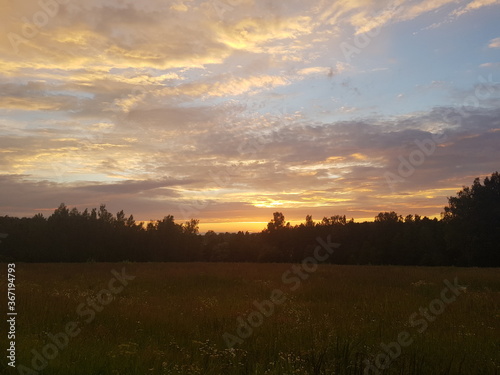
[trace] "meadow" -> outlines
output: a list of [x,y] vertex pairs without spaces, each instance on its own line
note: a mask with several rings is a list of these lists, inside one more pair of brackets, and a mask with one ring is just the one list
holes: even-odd
[[[500,272],[493,268],[478,268],[320,265],[315,271],[298,273],[298,265],[284,264],[221,263],[124,263],[36,264],[16,263],[16,369],[9,367],[4,354],[1,360],[4,374],[96,375],[201,374],[404,374],[499,374],[500,369]],[[6,295],[7,284],[3,276],[0,289]],[[8,339],[3,334],[1,346],[8,348]],[[250,318],[254,319],[244,329],[239,326]],[[227,337],[237,340],[228,346]]]

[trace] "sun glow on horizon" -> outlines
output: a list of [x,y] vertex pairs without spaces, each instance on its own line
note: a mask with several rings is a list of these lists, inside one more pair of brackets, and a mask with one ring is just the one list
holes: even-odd
[[[386,211],[429,216],[441,211],[448,198],[470,181],[498,169],[500,134],[498,126],[500,91],[494,77],[500,58],[500,35],[497,25],[500,0],[465,2],[453,1],[400,0],[397,12],[390,1],[292,1],[270,7],[267,0],[244,1],[218,10],[208,1],[176,1],[174,5],[146,0],[98,0],[61,4],[50,10],[35,1],[23,0],[11,3],[0,14],[0,27],[6,37],[0,40],[0,111],[1,214],[27,216],[49,211],[61,203],[82,208],[106,204],[112,213],[122,210],[144,220],[173,215],[178,223],[194,218],[223,230],[262,230],[275,210],[295,220],[310,214],[317,218],[344,213],[360,219]],[[380,26],[361,47],[363,34]],[[35,23],[29,36],[26,20]],[[47,23],[41,26],[35,24],[46,15]]]

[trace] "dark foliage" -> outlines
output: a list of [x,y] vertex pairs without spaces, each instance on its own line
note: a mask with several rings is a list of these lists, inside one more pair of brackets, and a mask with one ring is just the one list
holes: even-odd
[[97,209],[80,211],[61,204],[48,219],[39,214],[31,218],[0,217],[0,233],[8,233],[0,245],[0,260],[31,262],[74,262],[97,261],[102,262],[127,261],[161,261],[184,262],[188,261],[231,262],[300,262],[307,257],[313,256],[319,238],[325,239],[329,236],[342,245],[325,262],[341,264],[380,264],[421,265],[500,266],[500,177],[497,171],[482,183],[477,178],[471,187],[465,187],[454,197],[449,197],[449,204],[444,209],[442,220],[410,215],[403,217],[394,212],[379,213],[373,222],[356,223],[338,215],[324,218],[316,223],[309,214],[302,225],[290,226],[281,212],[275,212],[272,219],[261,233],[217,233],[210,231],[203,235],[198,234],[198,220],[193,219],[181,224],[176,223],[171,215],[144,225],[136,223],[131,214],[128,218],[122,210],[113,216],[103,204]]

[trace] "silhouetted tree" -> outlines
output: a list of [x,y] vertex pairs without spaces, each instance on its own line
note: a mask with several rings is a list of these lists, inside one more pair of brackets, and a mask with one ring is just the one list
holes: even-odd
[[312,215],[307,215],[305,221],[305,226],[308,227],[314,227],[315,223],[314,225],[314,222],[312,218]]
[[378,214],[375,218],[375,222],[384,223],[393,223],[402,222],[403,220],[402,216],[393,211],[389,212],[382,212]]
[[194,234],[198,234],[199,232],[199,220],[195,219],[191,219],[191,220],[185,222],[182,227],[184,233],[189,235]]
[[273,218],[267,225],[267,231],[270,233],[283,229],[290,226],[290,224],[285,225],[285,218],[282,212],[274,212],[273,214]]
[[482,185],[479,178],[475,179],[471,187],[465,187],[454,197],[448,197],[448,206],[444,207],[443,221],[448,224],[447,240],[449,256],[453,256],[458,265],[495,266],[500,265],[500,176],[498,172],[494,172],[490,177],[486,177]]
[[393,211],[379,213],[373,222],[355,223],[353,219],[347,221],[345,216],[335,215],[323,218],[321,222],[314,223],[311,215],[307,215],[304,223],[292,227],[281,212],[274,212],[272,219],[261,233],[217,233],[210,231],[203,236],[199,234],[199,220],[193,219],[181,224],[176,223],[172,215],[165,216],[162,220],[150,221],[145,227],[135,222],[133,215],[127,217],[122,209],[114,216],[107,210],[105,205],[81,212],[76,207],[70,209],[62,202],[47,219],[39,213],[31,218],[0,217],[0,233],[8,233],[0,244],[0,260],[35,262],[81,262],[90,260],[101,261],[222,261],[301,262],[305,257],[313,256],[318,237],[325,239],[329,236],[342,245],[326,261],[331,263],[352,264],[453,265],[476,266],[500,266],[500,177],[496,171],[482,183],[477,178],[471,187],[464,187],[455,197],[451,197],[441,220],[413,215],[402,216]]

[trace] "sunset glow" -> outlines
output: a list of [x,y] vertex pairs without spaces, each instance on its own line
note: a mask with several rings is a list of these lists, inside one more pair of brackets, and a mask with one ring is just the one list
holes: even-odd
[[310,213],[317,222],[325,216],[344,215],[357,221],[372,220],[381,211],[439,217],[449,197],[478,177],[484,177],[499,169],[500,151],[500,1],[471,0],[324,1],[222,0],[139,0],[41,1],[24,0],[13,2],[3,1],[0,8],[0,146],[1,214],[19,216],[48,215],[63,202],[69,207],[92,208],[104,203],[113,214],[122,209],[139,220],[156,220],[170,214],[177,220],[200,219],[200,231],[261,231],[276,210],[284,213],[287,220],[296,225]]

